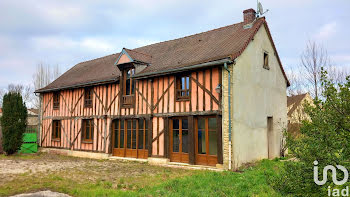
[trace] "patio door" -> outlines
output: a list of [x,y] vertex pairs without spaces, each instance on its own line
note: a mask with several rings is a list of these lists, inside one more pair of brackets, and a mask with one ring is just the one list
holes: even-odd
[[170,160],[174,162],[178,162],[187,163],[189,162],[189,154],[188,152],[189,142],[188,119],[186,118],[174,118],[170,120]]
[[148,146],[147,142],[148,138],[148,131],[147,133],[148,124],[147,120],[143,119],[128,119],[124,120],[113,120],[113,155],[116,156],[125,157],[144,158],[148,158]]
[[195,130],[195,152],[196,164],[203,165],[210,165],[214,166],[218,163],[217,154],[217,147],[218,149],[217,142],[217,119],[214,117],[199,117],[196,119]]

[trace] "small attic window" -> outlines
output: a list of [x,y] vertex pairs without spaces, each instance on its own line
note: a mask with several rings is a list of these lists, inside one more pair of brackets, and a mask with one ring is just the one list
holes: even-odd
[[264,52],[263,57],[263,68],[268,69],[269,69],[269,57],[267,52]]

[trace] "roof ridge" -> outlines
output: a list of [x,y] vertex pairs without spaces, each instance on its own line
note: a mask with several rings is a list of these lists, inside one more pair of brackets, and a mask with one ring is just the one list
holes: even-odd
[[186,36],[173,39],[164,41],[162,41],[155,43],[143,46],[136,48],[133,49],[133,50],[142,48],[147,47],[154,45],[168,42],[177,40],[187,38],[196,36],[202,34],[210,32],[217,31],[231,26],[235,26],[245,23],[243,22],[238,22],[240,23],[236,23],[229,25],[224,26],[217,28],[213,29],[198,33],[197,33],[190,35]]

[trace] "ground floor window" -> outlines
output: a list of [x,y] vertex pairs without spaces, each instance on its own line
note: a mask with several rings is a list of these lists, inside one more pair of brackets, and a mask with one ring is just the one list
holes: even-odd
[[113,155],[118,156],[126,157],[147,158],[148,154],[148,125],[148,121],[145,119],[122,119],[118,120],[113,120],[113,129],[114,133],[113,142]]
[[61,124],[60,120],[53,120],[52,133],[52,140],[59,141],[61,137]]
[[92,143],[93,139],[94,130],[94,126],[93,119],[85,119],[84,121],[83,119],[82,132],[82,142],[85,143]]

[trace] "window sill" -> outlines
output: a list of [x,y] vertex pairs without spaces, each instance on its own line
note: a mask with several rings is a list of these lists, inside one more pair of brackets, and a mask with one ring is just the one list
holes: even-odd
[[264,69],[269,70],[270,70],[270,67],[263,66]]
[[93,144],[93,141],[87,141],[83,140],[82,143],[89,144]]
[[60,139],[53,139],[50,141],[60,142]]
[[177,102],[186,101],[190,101],[190,98],[177,98],[176,100]]

